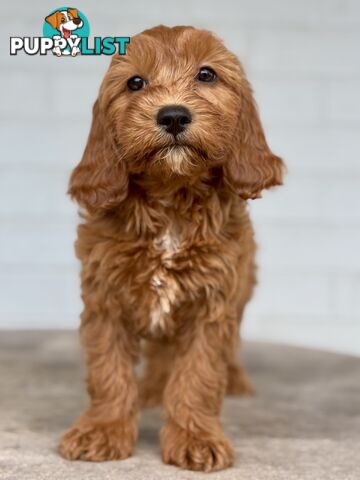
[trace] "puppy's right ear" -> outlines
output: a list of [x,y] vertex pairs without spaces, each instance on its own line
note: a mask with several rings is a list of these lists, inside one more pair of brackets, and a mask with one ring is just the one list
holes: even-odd
[[250,84],[243,78],[239,107],[238,125],[236,129],[232,146],[232,155],[230,160],[224,169],[225,177],[225,181],[231,189],[244,199],[253,199],[261,197],[261,191],[282,184],[282,180],[285,168],[282,159],[272,153],[266,141],[264,133],[257,110]]
[[94,103],[92,125],[85,150],[82,159],[71,175],[68,194],[91,213],[108,211],[117,207],[127,195],[128,177],[124,163],[116,149],[108,128],[106,128],[103,114],[101,113],[98,100]]
[[56,11],[58,12],[55,12],[51,15],[47,16],[45,19],[46,22],[50,24],[53,29],[57,29],[57,27],[59,24],[58,20],[58,16],[60,12]]

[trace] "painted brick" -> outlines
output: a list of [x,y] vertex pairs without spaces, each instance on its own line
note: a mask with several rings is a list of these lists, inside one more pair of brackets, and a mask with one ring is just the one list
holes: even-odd
[[[358,132],[360,125],[360,101],[358,83],[360,63],[358,52],[360,19],[360,2],[356,0],[305,0],[301,2],[249,0],[206,0],[174,2],[154,0],[150,6],[147,0],[124,3],[107,0],[101,8],[94,2],[85,7],[93,35],[131,35],[157,24],[189,24],[214,30],[241,59],[252,82],[269,143],[275,152],[283,156],[290,170],[283,188],[264,195],[264,199],[250,204],[259,246],[259,285],[254,298],[246,313],[243,333],[246,338],[278,341],[359,353],[360,279],[360,213]],[[4,2],[2,13],[4,41],[0,42],[0,87],[2,94],[0,117],[0,141],[2,147],[0,185],[0,328],[76,328],[81,304],[79,294],[78,264],[73,253],[77,208],[66,195],[69,173],[81,156],[89,129],[92,105],[109,62],[108,57],[79,57],[75,59],[60,59],[53,57],[9,56],[8,36],[13,35],[36,35],[41,33],[43,17],[55,6],[49,2],[35,0],[21,4],[21,16],[16,2]],[[61,139],[69,146],[66,150],[54,147]]]
[[350,178],[354,175],[359,175],[360,171],[360,163],[356,154],[359,144],[359,132],[357,127],[354,128],[325,125],[316,129],[305,126],[301,128],[284,125],[276,127],[269,126],[266,130],[267,138],[270,145],[274,152],[281,155],[284,159],[288,167],[290,173],[297,170],[305,170],[310,175],[315,173],[317,178],[325,173],[327,175],[333,175],[344,176],[344,174]]
[[289,224],[291,223],[255,221],[256,237],[259,245],[258,256],[258,264],[263,268],[276,269],[295,272],[321,272],[335,277],[339,272],[360,273],[360,258],[359,254],[360,236],[360,227],[350,226],[337,227],[312,224]]
[[2,233],[0,237],[0,265],[3,267],[12,267],[21,268],[26,271],[32,271],[38,268],[58,268],[64,266],[74,266],[76,263],[73,244],[76,236],[76,227],[77,219],[75,215],[73,221],[66,223],[55,223],[51,221],[30,221],[24,216],[23,220],[18,219],[15,221],[2,221]]
[[[1,120],[0,125],[2,151],[6,153],[0,156],[0,166],[5,169],[16,169],[24,175],[28,172],[61,172],[65,175],[69,174],[70,170],[80,161],[86,142],[91,120],[87,117],[81,121],[77,121],[75,125],[71,122],[54,118],[49,126],[49,120],[40,120],[29,122],[22,120]],[[61,143],[61,137],[66,144],[65,149],[60,147]],[[17,160],[14,166],[14,158]]]
[[18,216],[20,221],[23,216],[27,217],[33,215],[48,215],[50,219],[58,215],[71,216],[76,209],[66,194],[70,169],[68,172],[26,171],[20,168],[18,169],[4,170],[0,177],[0,189],[1,195],[4,201],[0,203],[0,215],[9,217]]
[[[337,275],[333,280],[333,296],[332,301],[334,309],[341,319],[341,315],[352,316],[357,319],[357,321],[360,325],[360,270],[352,275],[347,274]],[[354,255],[358,254],[354,251]],[[360,337],[359,339],[359,345],[360,343]]]
[[296,125],[300,127],[306,125],[319,126],[323,117],[324,102],[325,100],[322,83],[316,79],[304,80],[289,80],[284,78],[274,79],[257,77],[249,70],[249,78],[253,86],[255,98],[258,104],[261,117],[265,124],[276,125]]
[[280,272],[276,270],[264,269],[260,268],[258,275],[258,284],[254,298],[250,304],[247,311],[254,315],[264,315],[270,312],[274,315],[289,315],[289,323],[294,318],[300,315],[319,316],[330,313],[330,296],[329,279],[327,275],[322,273],[304,272],[299,272],[295,270],[288,272]]
[[81,309],[81,304],[79,292],[79,281],[75,271],[65,269],[52,272],[23,272],[3,270],[0,274],[0,290],[2,293],[2,315],[6,317],[7,314],[11,315],[18,314],[26,315],[45,314],[49,315],[49,322],[53,313],[68,315],[72,315],[78,313]]
[[309,172],[289,171],[283,187],[264,193],[263,199],[251,202],[251,208],[256,218],[267,218],[294,221],[311,221],[319,224],[324,223],[336,225],[351,224],[359,225],[360,217],[360,211],[357,207],[360,203],[359,177],[355,175],[338,175],[328,174],[327,169],[319,173],[308,171]]
[[347,32],[299,31],[289,31],[268,29],[263,32],[254,34],[252,44],[250,65],[253,71],[261,73],[272,73],[278,76],[285,74],[295,78],[299,76],[307,78],[322,76],[326,80],[338,77],[349,77],[360,74],[360,59],[358,53],[358,47],[360,40],[360,33],[352,31]]
[[0,90],[2,94],[0,116],[1,119],[17,119],[20,117],[23,119],[33,120],[35,118],[41,118],[48,115],[48,111],[49,85],[46,78],[39,73],[26,71],[18,72],[11,70],[6,70],[1,72],[0,81]]
[[351,81],[341,81],[337,82],[333,81],[328,83],[327,90],[327,96],[328,100],[327,107],[327,116],[329,123],[333,124],[356,125],[359,129],[360,121],[360,99],[359,80],[353,80]]

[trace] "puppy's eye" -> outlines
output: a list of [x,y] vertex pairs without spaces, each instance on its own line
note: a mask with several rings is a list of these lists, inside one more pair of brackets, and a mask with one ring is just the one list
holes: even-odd
[[212,82],[216,80],[217,78],[217,76],[214,70],[209,67],[201,67],[199,71],[196,78],[197,78],[197,80],[204,82]]
[[137,91],[142,89],[145,87],[145,83],[146,83],[144,79],[138,76],[133,76],[135,77],[131,77],[127,82],[127,85],[129,89],[133,91]]

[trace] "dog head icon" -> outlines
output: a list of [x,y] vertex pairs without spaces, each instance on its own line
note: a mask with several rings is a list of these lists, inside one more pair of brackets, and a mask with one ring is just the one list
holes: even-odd
[[83,22],[80,17],[77,9],[73,8],[69,8],[66,10],[61,10],[57,11],[50,15],[45,18],[45,21],[51,25],[55,29],[59,31],[64,38],[69,38],[72,33],[77,29],[83,27]]

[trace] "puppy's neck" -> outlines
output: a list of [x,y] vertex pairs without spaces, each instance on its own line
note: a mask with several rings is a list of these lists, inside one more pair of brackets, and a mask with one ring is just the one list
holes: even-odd
[[211,194],[214,188],[218,188],[221,181],[221,172],[214,169],[191,177],[179,175],[173,175],[169,177],[151,176],[146,174],[132,175],[130,177],[129,185],[130,195],[134,196],[138,196],[151,203],[158,201],[162,202],[175,199],[180,196],[182,198],[191,196],[194,201],[208,198]]
[[232,201],[228,193],[220,188],[221,178],[218,173],[210,172],[200,178],[190,181],[183,178],[166,182],[161,182],[157,179],[142,176],[130,177],[129,194],[117,212],[119,224],[126,226],[126,230],[141,236],[153,236],[172,225],[178,224],[176,228],[185,228],[185,225],[207,223],[207,217],[214,213],[214,209],[219,209],[220,205],[227,204]]
[[192,238],[198,234],[210,238],[217,235],[230,218],[233,204],[238,202],[228,190],[221,188],[221,172],[214,172],[210,175],[207,175],[195,182],[181,182],[168,185],[147,177],[139,176],[130,178],[128,195],[119,206],[98,220],[107,223],[107,228],[111,228],[115,232],[122,231],[133,241],[151,241],[155,238],[160,238],[165,232],[170,231]]

